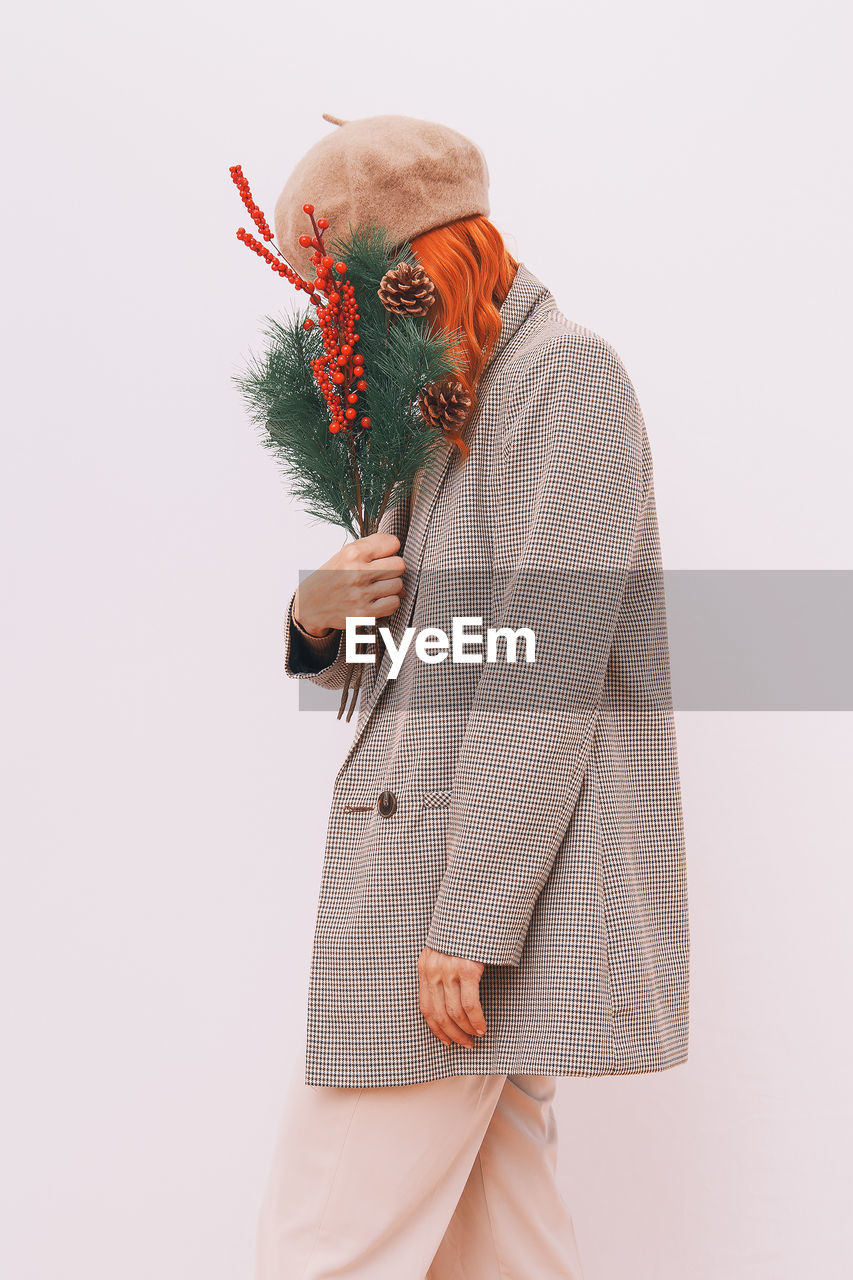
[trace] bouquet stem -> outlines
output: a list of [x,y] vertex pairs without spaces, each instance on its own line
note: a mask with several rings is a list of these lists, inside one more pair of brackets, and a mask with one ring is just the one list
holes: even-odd
[[[336,718],[341,718],[347,705],[348,696],[351,695],[350,704],[345,717],[346,723],[350,721],[355,707],[361,685],[363,671],[366,664],[352,664],[348,666],[346,679],[342,691],[341,698]],[[377,630],[374,663],[377,673],[381,664],[385,650],[384,638]],[[356,666],[355,679],[353,676]]]

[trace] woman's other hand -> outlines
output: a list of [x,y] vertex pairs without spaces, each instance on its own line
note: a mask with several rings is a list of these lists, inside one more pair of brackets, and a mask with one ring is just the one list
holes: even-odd
[[474,1038],[486,1034],[486,1023],[479,996],[479,982],[485,967],[483,963],[465,958],[450,956],[425,946],[419,956],[418,965],[420,1010],[431,1030],[442,1043],[449,1046],[454,1042],[469,1048],[473,1047]]

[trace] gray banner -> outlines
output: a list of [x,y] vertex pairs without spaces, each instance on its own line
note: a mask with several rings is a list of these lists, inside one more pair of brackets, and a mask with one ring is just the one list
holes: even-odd
[[[645,580],[645,587],[664,585],[673,708],[687,711],[853,711],[853,570],[674,570]],[[589,575],[571,582],[565,577],[549,580],[549,599],[564,603],[597,598]],[[337,710],[340,695],[323,690],[308,680],[299,680],[299,710]],[[440,594],[432,583],[429,596],[443,595],[455,614],[465,614],[465,575],[458,575]],[[449,631],[449,613],[420,621],[419,626],[434,625]],[[547,627],[557,633],[560,621],[556,605]],[[513,626],[525,625],[523,607],[513,613]],[[600,596],[605,599],[611,586],[599,578]],[[593,606],[593,625],[601,625]],[[412,650],[405,661],[417,661]]]

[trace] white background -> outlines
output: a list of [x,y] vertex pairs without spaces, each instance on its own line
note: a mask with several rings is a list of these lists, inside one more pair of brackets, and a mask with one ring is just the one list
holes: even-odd
[[[484,147],[492,178],[492,216],[514,253],[553,289],[562,311],[612,341],[637,387],[652,442],[664,559],[668,568],[851,568],[849,34],[839,5],[826,3],[428,4],[115,4],[17,6],[5,28],[3,493],[3,580],[2,1197],[1,1271],[16,1280],[249,1280],[259,1205],[287,1075],[301,1040],[311,934],[331,783],[353,730],[324,713],[297,713],[297,684],[283,675],[282,617],[298,571],[324,561],[342,536],[303,517],[246,419],[230,379],[258,339],[260,319],[296,297],[235,240],[245,216],[227,167],[241,163],[268,215],[292,166],[329,128],[322,111],[349,118],[394,112],[450,123]],[[853,1268],[851,1230],[849,714],[679,714],[692,928],[691,1061],[659,1076],[560,1081],[561,1175],[589,1280],[846,1280]]]

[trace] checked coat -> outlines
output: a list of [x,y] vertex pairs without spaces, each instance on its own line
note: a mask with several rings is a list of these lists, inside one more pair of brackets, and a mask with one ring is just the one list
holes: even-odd
[[[486,627],[530,628],[535,636],[535,662],[526,662],[524,639],[512,664],[499,640],[496,661],[420,661],[412,644],[395,679],[389,678],[390,654],[364,668],[354,738],[334,782],[315,931],[309,988],[305,1079],[310,1085],[395,1086],[458,1074],[604,1075],[659,1071],[687,1061],[688,1044],[689,938],[684,835],[660,548],[649,443],[637,395],[621,360],[609,341],[562,315],[550,291],[522,262],[501,307],[501,336],[478,386],[479,407],[469,432],[467,461],[444,440],[422,473],[416,496],[386,514],[380,527],[401,538],[406,594],[388,625],[398,646],[405,627],[453,629],[453,618],[480,619],[481,649],[469,641],[466,653],[485,658]],[[441,1044],[419,1010],[417,961],[423,946],[485,963],[480,990],[488,1031],[471,1049]],[[344,632],[311,641],[292,621],[292,597],[285,622],[286,673],[340,690],[347,674]]]

